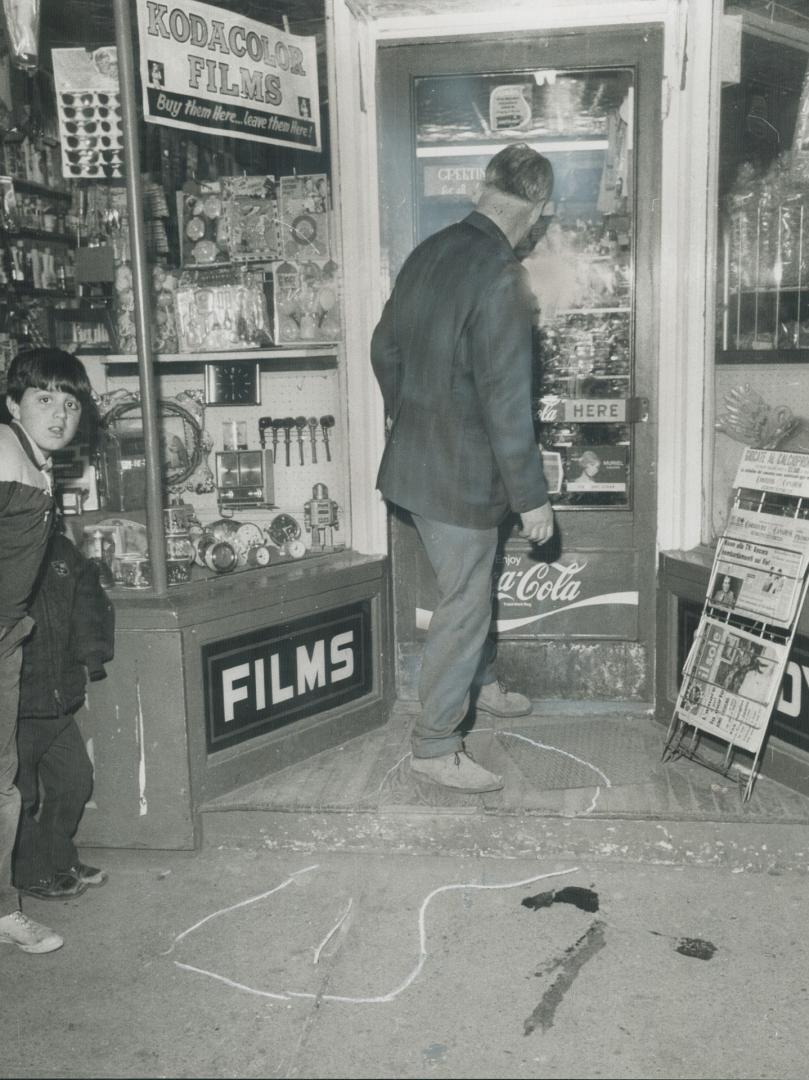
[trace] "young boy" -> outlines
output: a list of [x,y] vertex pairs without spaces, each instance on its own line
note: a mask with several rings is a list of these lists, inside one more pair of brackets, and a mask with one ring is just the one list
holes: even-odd
[[56,349],[32,349],[17,354],[7,374],[6,404],[13,421],[10,425],[0,425],[0,943],[14,944],[27,953],[46,953],[62,947],[63,939],[47,927],[26,917],[19,908],[19,896],[11,881],[12,855],[19,821],[20,795],[14,784],[17,767],[16,736],[22,644],[34,625],[27,612],[30,596],[44,556],[53,521],[53,503],[50,454],[67,446],[76,434],[83,411],[92,405],[90,384],[83,364],[71,355]]
[[[14,858],[14,883],[20,891],[40,899],[63,899],[80,895],[90,886],[100,886],[108,879],[105,871],[83,864],[72,840],[93,786],[93,768],[74,715],[85,699],[86,676],[92,681],[105,678],[104,663],[112,659],[114,647],[114,611],[100,584],[96,566],[81,553],[67,537],[56,531],[51,538],[29,611],[36,625],[23,647],[17,739],[19,766],[17,785],[21,798],[20,824]],[[40,806],[40,786],[44,797]]]

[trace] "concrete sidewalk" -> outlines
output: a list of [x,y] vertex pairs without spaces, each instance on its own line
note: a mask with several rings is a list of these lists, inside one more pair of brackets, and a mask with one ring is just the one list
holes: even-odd
[[809,1053],[805,951],[807,879],[795,871],[768,874],[720,867],[650,866],[591,855],[570,863],[536,853],[533,859],[283,852],[225,848],[192,853],[85,852],[112,872],[108,884],[68,903],[29,902],[26,909],[64,932],[67,945],[59,952],[35,958],[8,947],[1,955],[5,988],[1,1015],[2,1077],[596,1077],[803,1078]]
[[645,716],[590,706],[569,712],[542,707],[519,723],[477,729],[471,738],[477,757],[506,775],[505,791],[479,797],[448,793],[417,781],[407,770],[408,707],[403,704],[385,728],[302,762],[204,807],[201,851],[83,850],[84,860],[110,870],[109,883],[67,903],[26,900],[25,911],[64,934],[64,949],[41,957],[0,949],[5,980],[0,1022],[0,1077],[540,1077],[803,1078],[809,1056],[805,938],[809,860],[809,800],[761,776],[747,804],[734,782],[690,761],[660,763],[663,732]]

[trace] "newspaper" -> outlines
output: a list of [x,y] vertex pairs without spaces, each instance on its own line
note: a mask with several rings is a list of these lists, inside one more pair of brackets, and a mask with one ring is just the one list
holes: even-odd
[[796,614],[806,563],[806,552],[785,547],[762,544],[738,538],[726,536],[720,539],[708,588],[708,602],[712,606],[754,619],[787,627]]
[[676,707],[681,720],[756,754],[763,741],[773,706],[779,690],[790,646],[766,640],[706,616],[701,623],[684,668],[684,675]]
[[786,516],[749,509],[740,503],[732,508],[725,532],[725,536],[764,545],[798,551],[802,553],[801,575],[806,568],[809,561],[809,519],[791,514]]

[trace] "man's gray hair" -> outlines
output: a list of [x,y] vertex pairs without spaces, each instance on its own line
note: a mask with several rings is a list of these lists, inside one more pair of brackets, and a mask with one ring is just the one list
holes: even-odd
[[524,143],[516,143],[508,146],[494,155],[487,165],[485,173],[485,184],[506,193],[533,203],[541,203],[548,199],[553,189],[554,178],[552,165],[548,159]]

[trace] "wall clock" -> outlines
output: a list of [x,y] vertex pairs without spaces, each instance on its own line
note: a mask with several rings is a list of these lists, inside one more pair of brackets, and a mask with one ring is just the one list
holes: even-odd
[[227,361],[208,361],[205,365],[205,403],[211,405],[260,405],[260,366],[258,362]]

